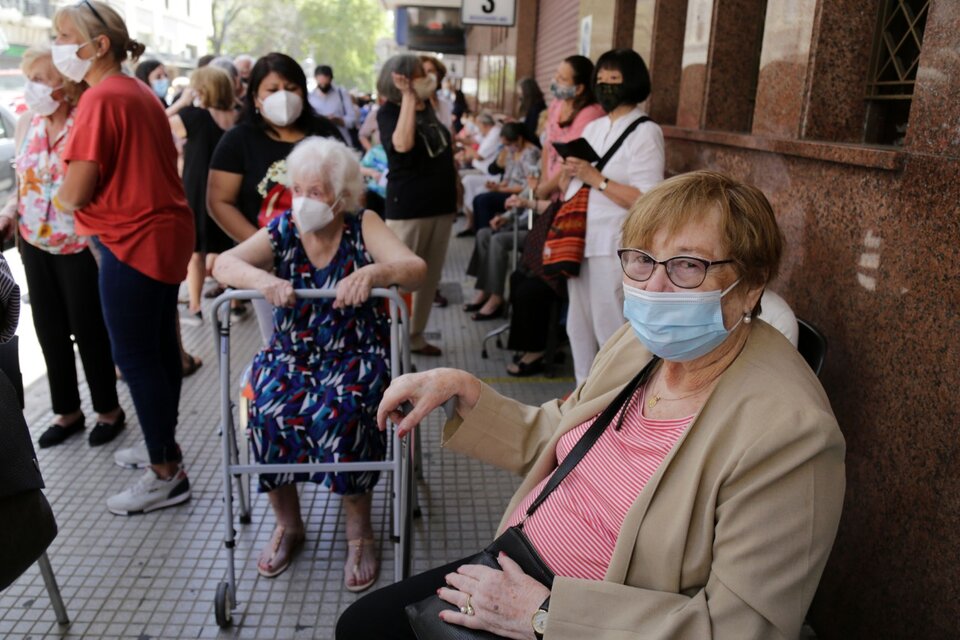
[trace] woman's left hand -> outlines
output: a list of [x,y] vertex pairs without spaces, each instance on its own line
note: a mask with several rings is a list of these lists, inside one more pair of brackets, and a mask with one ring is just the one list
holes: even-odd
[[531,619],[541,604],[551,594],[548,588],[524,573],[520,566],[502,552],[497,558],[503,572],[480,565],[462,565],[457,571],[446,576],[448,587],[441,588],[437,593],[441,599],[463,610],[468,604],[473,614],[454,611],[443,611],[440,615],[445,622],[475,629],[485,630],[504,637],[519,640],[533,640],[534,636]]
[[374,265],[369,265],[361,268],[339,281],[336,287],[336,297],[333,304],[334,308],[338,309],[350,306],[356,306],[362,304],[368,300],[373,286],[373,279],[369,267]]
[[593,165],[582,159],[569,157],[565,159],[564,164],[568,171],[570,176],[580,179],[583,183],[595,188],[603,179],[601,172],[596,169]]

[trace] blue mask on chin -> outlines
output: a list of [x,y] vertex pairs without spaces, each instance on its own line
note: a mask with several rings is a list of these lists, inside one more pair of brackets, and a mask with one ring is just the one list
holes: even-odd
[[653,292],[643,290],[624,284],[624,316],[630,323],[638,339],[652,353],[668,361],[690,361],[705,355],[721,344],[740,323],[741,319],[729,331],[724,326],[721,299],[739,283],[739,279],[726,289],[710,291]]

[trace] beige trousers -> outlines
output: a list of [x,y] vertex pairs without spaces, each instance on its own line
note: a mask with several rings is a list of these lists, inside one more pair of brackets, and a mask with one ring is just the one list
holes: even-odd
[[427,274],[423,285],[413,294],[411,315],[410,342],[412,349],[419,349],[424,347],[426,343],[423,334],[427,324],[443,268],[455,215],[452,213],[439,216],[404,220],[387,220],[386,224],[408,248],[427,263]]

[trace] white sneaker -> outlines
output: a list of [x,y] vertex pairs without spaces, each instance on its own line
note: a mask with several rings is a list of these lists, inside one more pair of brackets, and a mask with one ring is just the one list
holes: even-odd
[[186,310],[179,313],[179,320],[181,325],[184,326],[201,327],[204,323],[201,310],[194,313],[191,313]]
[[130,469],[139,469],[146,468],[150,463],[149,456],[145,442],[141,441],[140,443],[132,447],[117,450],[114,455],[114,461],[119,466]]
[[152,468],[148,468],[137,482],[127,489],[107,499],[107,506],[110,512],[119,515],[131,515],[144,513],[179,504],[189,500],[191,496],[189,481],[181,464],[174,475],[169,480],[164,480],[158,477]]

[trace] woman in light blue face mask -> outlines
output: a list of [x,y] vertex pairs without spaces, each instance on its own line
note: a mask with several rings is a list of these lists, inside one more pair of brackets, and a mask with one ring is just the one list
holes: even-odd
[[844,441],[823,389],[802,356],[777,330],[756,317],[762,290],[776,276],[784,242],[770,205],[759,190],[714,172],[696,172],[672,178],[650,189],[633,205],[621,232],[625,323],[600,350],[585,381],[563,401],[552,400],[534,408],[505,397],[467,372],[441,368],[400,377],[386,391],[378,413],[382,425],[389,415],[403,434],[416,427],[436,407],[453,398],[457,413],[443,426],[443,446],[525,476],[506,509],[499,531],[522,524],[522,534],[556,577],[549,585],[535,580],[508,556],[498,558],[502,572],[457,561],[395,584],[356,602],[340,616],[336,638],[404,638],[404,607],[436,593],[447,606],[439,615],[445,623],[490,631],[498,637],[620,639],[625,628],[637,638],[741,638],[797,638],[837,532],[844,494]]
[[145,60],[138,64],[135,71],[135,76],[150,87],[154,93],[162,103],[164,107],[168,106],[167,96],[170,86],[170,81],[164,65],[158,60]]

